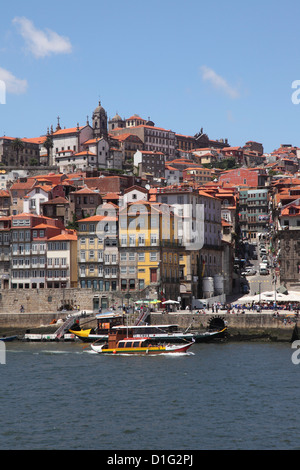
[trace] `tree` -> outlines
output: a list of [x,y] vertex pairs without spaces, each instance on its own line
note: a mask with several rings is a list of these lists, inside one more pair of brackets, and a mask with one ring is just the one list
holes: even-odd
[[44,147],[46,148],[47,152],[47,165],[51,164],[50,163],[50,149],[52,149],[54,145],[53,142],[53,140],[50,135],[48,135],[44,143]]
[[35,158],[31,158],[29,162],[29,166],[38,166],[39,164],[38,160]]
[[24,145],[23,141],[19,138],[15,138],[11,143],[11,145],[13,149],[16,153],[16,166],[18,166],[20,164],[19,159],[19,154],[22,149],[23,151]]

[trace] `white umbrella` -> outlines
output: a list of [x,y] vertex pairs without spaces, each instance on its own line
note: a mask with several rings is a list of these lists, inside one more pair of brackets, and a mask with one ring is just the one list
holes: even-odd
[[[275,301],[275,292],[273,291],[268,291],[264,292],[260,293],[262,294],[258,294],[251,296],[248,295],[240,298],[235,302],[237,303],[245,303],[253,301],[255,302],[259,302],[259,300],[264,301]],[[289,302],[296,301],[300,302],[300,292],[294,291],[289,291],[288,294],[284,294],[279,292],[276,292],[276,301],[279,302],[277,301]]]
[[161,303],[164,304],[179,304],[179,302],[177,301],[172,300],[168,300]]

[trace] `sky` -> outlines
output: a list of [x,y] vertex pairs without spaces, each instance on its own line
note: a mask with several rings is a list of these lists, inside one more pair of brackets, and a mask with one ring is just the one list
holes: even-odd
[[53,1],[48,4],[33,0],[29,2],[13,0],[2,7],[0,18],[0,136],[23,137],[37,137],[45,134],[50,126],[56,127],[58,115],[62,127],[73,127],[91,122],[93,111],[100,100],[110,120],[117,112],[124,119],[136,114],[145,119],[150,119],[158,126],[185,135],[195,135],[201,127],[211,140],[226,138],[231,146],[242,146],[250,140],[262,143],[266,152],[271,152],[282,144],[289,144],[300,147],[300,19],[300,2],[296,0],[265,0],[246,2],[231,0],[187,0],[115,1],[91,0],[87,3],[75,0]]

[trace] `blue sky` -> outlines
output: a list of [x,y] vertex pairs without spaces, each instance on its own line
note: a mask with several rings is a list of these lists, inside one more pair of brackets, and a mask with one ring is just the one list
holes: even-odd
[[111,119],[117,112],[126,119],[135,113],[146,119],[150,118],[156,125],[182,134],[193,135],[202,127],[211,139],[227,138],[232,146],[244,145],[248,139],[263,143],[266,152],[270,152],[282,144],[289,143],[300,147],[300,104],[292,103],[292,82],[300,79],[299,26],[300,2],[292,0],[283,2],[266,0],[248,2],[212,0],[186,0],[116,1],[110,2],[99,0],[86,2],[53,0],[42,8],[40,1],[23,2],[16,0],[7,3],[1,12],[0,45],[0,79],[6,83],[6,103],[0,105],[0,135],[34,137],[44,134],[51,125],[56,126],[58,114],[62,126],[72,127],[85,124],[88,115],[90,120],[99,99]]

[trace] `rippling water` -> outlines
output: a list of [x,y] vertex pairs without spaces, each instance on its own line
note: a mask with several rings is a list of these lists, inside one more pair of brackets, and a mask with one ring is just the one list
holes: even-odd
[[300,445],[300,420],[297,406],[300,365],[294,365],[291,360],[292,350],[289,344],[241,343],[195,344],[187,355],[165,356],[101,356],[92,352],[81,343],[43,343],[39,344],[15,342],[6,345],[6,364],[0,364],[0,406],[1,412],[0,449],[77,449],[138,450],[267,449],[298,449]]

